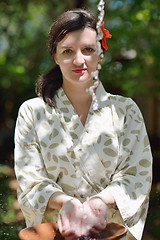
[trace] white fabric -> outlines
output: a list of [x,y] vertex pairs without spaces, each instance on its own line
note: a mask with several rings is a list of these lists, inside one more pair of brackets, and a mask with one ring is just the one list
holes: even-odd
[[[17,120],[15,132],[15,170],[18,182],[18,200],[26,220],[27,227],[43,222],[42,219],[55,220],[57,211],[48,213],[46,210],[47,202],[52,194],[60,191],[72,196],[76,197],[83,202],[88,197],[96,194],[105,189],[113,194],[118,208],[117,214],[109,214],[109,220],[117,222],[122,217],[124,223],[135,238],[140,240],[141,238],[147,213],[149,195],[152,177],[152,156],[143,118],[136,104],[131,99],[113,95],[106,93],[101,83],[96,90],[96,94],[98,101],[98,110],[94,111],[91,105],[85,126],[83,126],[77,114],[64,92],[62,88],[59,89],[55,98],[55,108],[49,107],[42,99],[38,98],[31,99],[23,103],[20,108]],[[113,217],[120,212],[119,218]]]

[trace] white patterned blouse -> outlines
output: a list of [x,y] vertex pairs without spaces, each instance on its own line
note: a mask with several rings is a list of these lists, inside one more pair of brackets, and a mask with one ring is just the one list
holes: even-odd
[[59,89],[55,97],[55,108],[51,108],[40,98],[31,99],[23,103],[20,108],[17,120],[15,132],[15,170],[18,182],[18,200],[25,218],[28,227],[46,221],[55,221],[57,216],[57,211],[47,212],[46,207],[49,199],[52,194],[58,192],[63,192],[79,199],[83,202],[89,197],[98,193],[104,189],[111,192],[115,199],[118,209],[109,209],[108,220],[114,222],[124,223],[128,228],[129,232],[137,239],[141,239],[147,213],[149,194],[151,186],[152,176],[152,156],[143,118],[139,109],[132,99],[110,94],[105,91],[101,83],[96,89],[96,94],[98,101],[98,108],[95,112],[91,105],[85,126],[83,126],[77,114],[62,88]]

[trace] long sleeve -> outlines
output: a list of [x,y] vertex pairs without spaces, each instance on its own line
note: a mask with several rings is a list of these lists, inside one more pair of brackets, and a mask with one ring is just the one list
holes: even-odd
[[60,192],[63,190],[56,183],[56,179],[50,178],[48,176],[41,152],[41,147],[39,143],[36,135],[35,126],[36,123],[33,118],[33,110],[31,106],[26,101],[20,108],[16,124],[15,133],[15,172],[17,177],[18,183],[18,200],[23,213],[25,217],[27,226],[32,226],[33,224],[37,224],[41,223],[48,201],[51,195],[56,192]]
[[[119,141],[119,161],[116,169],[112,177],[110,185],[105,189],[108,191],[114,196],[116,203],[123,219],[129,230],[136,239],[140,240],[142,235],[143,230],[148,208],[149,195],[151,187],[152,175],[152,156],[144,122],[140,111],[136,104],[130,99],[127,99],[128,102],[125,106],[124,104],[125,108],[119,107],[119,124],[117,120],[117,129]],[[120,99],[123,101],[123,98]]]
[[[68,195],[75,197],[84,202],[86,198],[101,192],[109,192],[113,195],[118,207],[115,217],[110,214],[111,221],[126,224],[127,228],[137,240],[141,239],[147,213],[149,196],[152,178],[152,156],[144,122],[138,107],[131,99],[113,95],[106,93],[101,83],[96,91],[99,107],[97,111],[90,108],[85,127],[81,123],[80,119],[69,101],[62,88],[58,92],[56,98],[56,106],[54,110],[47,106],[42,100],[38,98],[27,101],[20,108],[15,131],[15,169],[19,186],[18,193],[18,199],[26,220],[27,226],[29,226],[41,223],[50,196],[56,192],[63,192]],[[52,221],[52,218],[48,218],[47,221]]]

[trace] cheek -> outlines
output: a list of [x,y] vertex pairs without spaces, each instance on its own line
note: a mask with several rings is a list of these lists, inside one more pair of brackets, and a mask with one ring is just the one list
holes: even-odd
[[100,58],[96,55],[92,55],[94,56],[90,56],[87,61],[89,61],[87,62],[91,65],[90,66],[94,68],[96,66],[97,66],[99,59]]
[[62,58],[60,62],[60,65],[64,66],[64,67],[73,63],[73,58],[71,57],[65,57],[67,58]]
[[63,75],[66,74],[68,74],[71,70],[72,66],[72,62],[68,59],[64,60],[59,63],[59,66]]
[[62,64],[65,66],[71,64],[72,64],[73,60],[70,58],[66,58],[68,59],[63,60]]
[[73,62],[69,59],[64,59],[66,60],[62,59],[64,60],[59,61],[59,67],[64,70],[68,70],[68,68],[71,64]]

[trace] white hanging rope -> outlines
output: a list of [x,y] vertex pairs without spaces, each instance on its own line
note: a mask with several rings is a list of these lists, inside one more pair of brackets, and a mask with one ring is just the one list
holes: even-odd
[[[97,39],[96,51],[98,55],[100,55],[101,60],[103,57],[103,52],[101,48],[101,44],[100,41],[103,37],[103,32],[102,32],[100,27],[101,27],[104,16],[104,10],[105,2],[102,0],[100,0],[98,5],[97,6],[98,12],[99,10],[97,25],[96,24],[97,34],[98,32],[97,36],[96,41]],[[89,92],[92,97],[93,103],[93,110],[97,110],[98,108],[98,101],[95,92],[95,90],[99,84],[100,80],[99,79],[99,70],[101,69],[101,65],[99,64],[98,63],[96,71],[92,72],[91,75],[93,78],[93,85],[85,90],[88,92]]]

